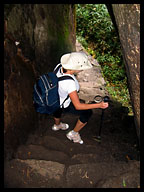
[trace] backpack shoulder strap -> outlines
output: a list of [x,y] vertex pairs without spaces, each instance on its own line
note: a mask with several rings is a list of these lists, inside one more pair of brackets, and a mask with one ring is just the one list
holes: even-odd
[[[66,76],[62,76],[58,78],[58,82],[59,81],[70,79],[74,81],[75,81],[71,76],[65,75]],[[65,101],[69,98],[69,94],[65,99],[61,105],[63,109],[64,107],[64,105]]]
[[[71,76],[67,75],[59,77],[58,76],[58,81],[67,80],[65,79],[70,79],[74,80]],[[61,62],[60,65],[59,63],[55,69],[54,69],[53,73],[55,73],[55,75],[62,66]]]
[[70,79],[75,80],[70,76],[66,75],[64,76],[58,77],[58,81],[67,80],[65,79]]
[[56,74],[60,68],[61,67],[62,67],[61,63],[59,64],[58,64],[56,68],[55,68],[53,72]]

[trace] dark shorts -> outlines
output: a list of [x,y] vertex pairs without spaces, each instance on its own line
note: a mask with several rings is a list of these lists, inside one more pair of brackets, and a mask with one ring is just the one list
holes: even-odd
[[52,115],[56,118],[60,118],[63,112],[64,113],[70,113],[74,114],[79,115],[79,120],[83,123],[89,122],[88,121],[92,114],[92,110],[91,109],[87,110],[76,110],[73,104],[72,103],[66,108],[60,108]]

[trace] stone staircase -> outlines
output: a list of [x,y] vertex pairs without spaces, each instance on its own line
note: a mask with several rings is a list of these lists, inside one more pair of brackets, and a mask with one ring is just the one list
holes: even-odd
[[[139,154],[136,148],[136,134],[133,119],[127,115],[122,107],[117,102],[116,106],[113,102],[108,109],[105,110],[103,127],[102,128],[102,138],[101,143],[96,141],[93,136],[97,134],[99,129],[101,113],[101,109],[97,109],[93,110],[93,114],[87,125],[79,132],[84,142],[82,145],[74,143],[66,138],[66,133],[74,127],[78,117],[73,115],[66,114],[62,117],[62,121],[68,123],[70,126],[69,130],[64,131],[60,130],[55,132],[51,128],[54,122],[52,116],[43,115],[39,115],[39,123],[36,131],[31,134],[24,145],[20,145],[11,160],[5,162],[4,172],[5,186],[7,188],[140,188],[140,169]],[[99,64],[90,56],[89,56],[94,67],[93,69],[79,73],[77,77],[81,87],[79,95],[81,99],[87,102],[91,101],[97,93],[104,96],[109,94],[104,87],[105,82],[102,76]],[[76,47],[78,51],[85,51],[83,47],[77,42]]]
[[[114,138],[117,135],[110,136],[110,134],[106,135],[108,130],[103,129],[102,143],[99,143],[92,138],[98,128],[97,124],[100,113],[96,111],[89,122],[83,130],[81,130],[81,136],[84,141],[82,145],[74,143],[68,140],[65,135],[66,135],[67,131],[52,131],[51,128],[53,121],[52,117],[42,117],[38,129],[28,137],[26,144],[19,146],[12,160],[5,162],[5,187],[12,188],[139,188],[139,176],[139,160],[134,160],[135,156],[132,161],[129,156],[130,152],[127,151],[131,149],[131,154],[136,154],[130,145],[122,144],[121,140],[119,145]],[[67,115],[63,115],[63,121],[69,123],[71,130],[77,120],[76,116]],[[123,147],[126,148],[124,152],[122,151]],[[105,118],[105,123],[109,124]],[[121,145],[121,148],[118,146]]]

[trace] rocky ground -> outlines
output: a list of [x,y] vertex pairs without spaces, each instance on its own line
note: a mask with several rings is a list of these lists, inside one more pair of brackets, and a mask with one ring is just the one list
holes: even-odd
[[[101,109],[95,109],[91,118],[87,125],[80,131],[81,136],[84,142],[82,145],[73,143],[66,138],[66,133],[73,128],[77,120],[78,116],[67,114],[63,115],[62,120],[70,125],[69,130],[63,131],[52,131],[51,128],[53,124],[53,120],[52,116],[43,115],[39,115],[39,124],[37,130],[30,135],[29,136],[25,145],[20,145],[13,156],[13,159],[5,161],[4,173],[5,185],[6,188],[140,188],[140,171],[139,150],[137,146],[137,140],[133,116],[128,116],[127,109],[115,101],[111,101],[109,108],[105,109],[101,137],[101,142],[97,141],[94,136],[98,135],[101,115]],[[83,102],[91,102],[95,95],[99,94],[104,96],[108,94],[104,87],[105,82],[101,74],[101,69],[96,60],[89,56],[94,67],[94,70],[87,70],[87,72],[81,72],[77,77],[80,83],[81,89],[79,95]],[[84,49],[82,47],[77,41],[77,51]]]

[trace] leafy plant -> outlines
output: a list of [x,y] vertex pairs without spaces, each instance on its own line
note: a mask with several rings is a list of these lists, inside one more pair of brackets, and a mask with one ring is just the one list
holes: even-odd
[[129,110],[131,108],[130,104],[130,99],[128,90],[127,85],[127,79],[125,67],[122,56],[121,48],[119,39],[110,17],[110,16],[106,7],[105,4],[77,4],[76,11],[76,18],[77,24],[76,33],[78,41],[83,45],[90,55],[97,59],[102,68],[102,72],[105,79],[107,83],[107,88],[108,90],[114,98],[122,102],[124,106],[129,106]]

